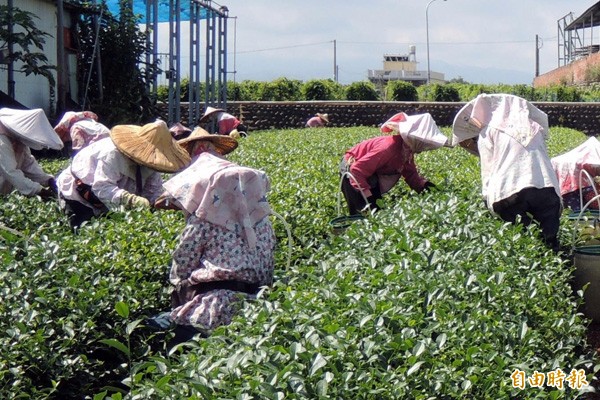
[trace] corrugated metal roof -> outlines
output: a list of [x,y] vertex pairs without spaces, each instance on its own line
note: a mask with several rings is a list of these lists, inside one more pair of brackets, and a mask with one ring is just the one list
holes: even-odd
[[563,29],[566,31],[593,27],[600,25],[600,1],[595,4],[589,8],[582,14],[567,26]]

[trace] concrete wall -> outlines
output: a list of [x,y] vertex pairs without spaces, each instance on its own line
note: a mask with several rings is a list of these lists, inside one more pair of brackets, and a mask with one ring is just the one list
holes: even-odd
[[[305,122],[317,112],[328,114],[331,127],[370,126],[376,127],[396,113],[402,111],[410,114],[430,112],[439,126],[451,126],[455,115],[465,103],[441,102],[335,102],[229,102],[227,108],[228,112],[242,119],[250,131],[272,129],[300,128],[304,126]],[[588,135],[600,135],[600,103],[560,103],[540,102],[534,104],[548,115],[550,126],[564,126],[582,131]],[[193,127],[196,123],[188,123],[188,115],[187,104],[182,104],[182,124]],[[168,115],[166,107],[162,105],[162,117],[166,120]]]

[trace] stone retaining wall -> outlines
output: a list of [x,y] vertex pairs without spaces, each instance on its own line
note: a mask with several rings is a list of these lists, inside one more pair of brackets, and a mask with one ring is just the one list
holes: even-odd
[[[350,101],[344,102],[313,101],[309,102],[230,102],[227,106],[228,112],[242,119],[250,131],[272,129],[300,128],[304,126],[305,122],[317,112],[328,114],[330,122],[328,126],[333,127],[369,126],[376,127],[396,113],[402,111],[408,114],[431,113],[437,124],[442,127],[451,126],[455,115],[465,103],[443,102],[362,102]],[[540,102],[534,104],[548,115],[550,126],[563,126],[579,130],[591,136],[600,134],[600,103],[564,103]],[[188,119],[188,105],[182,103],[182,122],[186,125],[195,125],[185,123]],[[166,120],[166,108],[163,104],[164,116]]]

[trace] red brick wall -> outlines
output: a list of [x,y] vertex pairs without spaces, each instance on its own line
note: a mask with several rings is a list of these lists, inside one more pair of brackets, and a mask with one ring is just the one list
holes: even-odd
[[600,53],[595,53],[575,61],[569,65],[563,66],[534,78],[533,84],[534,88],[542,87],[557,84],[575,85],[584,83],[587,69],[592,66],[600,64]]

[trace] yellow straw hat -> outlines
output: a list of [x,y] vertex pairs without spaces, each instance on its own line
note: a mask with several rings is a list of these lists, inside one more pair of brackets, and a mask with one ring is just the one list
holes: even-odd
[[234,150],[238,147],[238,143],[236,139],[227,135],[211,134],[202,128],[197,126],[188,137],[180,140],[177,143],[189,151],[190,143],[194,141],[207,141],[212,143],[215,147],[218,153],[222,155],[226,155]]
[[110,136],[118,150],[137,163],[148,167],[157,171],[170,173],[180,171],[189,165],[191,161],[190,157],[187,151],[183,148],[173,139],[169,130],[165,122],[158,119],[156,122],[150,123],[143,126],[131,125],[116,125],[111,129]]

